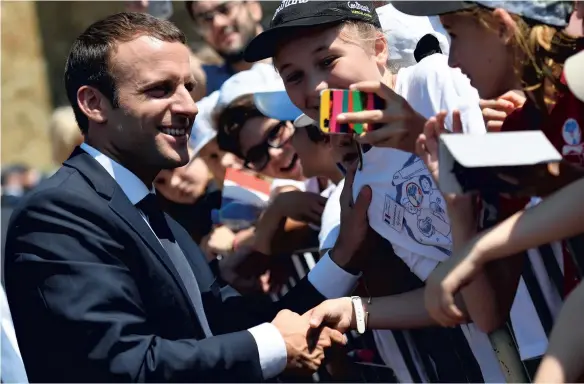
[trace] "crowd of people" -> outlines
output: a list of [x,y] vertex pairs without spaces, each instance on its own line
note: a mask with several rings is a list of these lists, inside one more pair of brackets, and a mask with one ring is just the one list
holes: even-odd
[[[509,366],[496,351],[492,335],[503,329],[511,335],[526,382],[574,382],[584,379],[584,336],[576,329],[584,314],[582,219],[584,86],[584,1],[345,1],[283,0],[265,26],[259,1],[184,1],[197,32],[223,60],[222,65],[206,64],[189,49],[184,33],[168,20],[151,14],[148,0],[127,2],[128,10],[94,22],[72,43],[63,78],[70,105],[56,109],[49,126],[55,171],[47,176],[20,164],[2,169],[2,382],[214,382],[313,381],[369,381],[418,382],[509,382]],[[327,90],[351,90],[375,94],[380,103],[367,111],[336,110],[330,117],[343,127],[366,126],[362,134],[334,134],[323,128],[321,95]],[[544,135],[522,135],[521,153],[535,160],[514,159],[503,142],[528,131]],[[444,161],[454,137],[471,139],[452,167]],[[358,373],[369,366],[391,373],[372,379]],[[536,148],[547,148],[558,156],[554,161],[540,161]],[[492,137],[500,141],[494,152],[483,155]],[[307,255],[304,272],[298,273],[298,256]],[[355,339],[367,340],[365,348],[355,347]]]

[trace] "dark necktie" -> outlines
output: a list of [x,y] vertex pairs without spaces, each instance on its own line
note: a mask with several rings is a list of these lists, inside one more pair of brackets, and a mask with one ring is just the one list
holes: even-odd
[[211,337],[212,335],[204,310],[201,293],[197,283],[196,278],[185,256],[180,247],[176,242],[164,215],[154,194],[150,193],[136,205],[143,213],[147,218],[150,226],[158,238],[173,264],[181,279],[183,284],[187,291],[190,300],[194,308],[206,337]]

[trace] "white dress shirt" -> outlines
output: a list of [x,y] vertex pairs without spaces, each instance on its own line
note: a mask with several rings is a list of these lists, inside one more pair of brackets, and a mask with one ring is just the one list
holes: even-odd
[[[287,360],[286,346],[283,337],[275,326],[270,323],[264,323],[248,329],[256,341],[264,380],[268,380],[282,373],[286,366]],[[355,287],[359,277],[348,273],[331,260],[327,253],[308,274],[308,280],[327,300],[342,297],[350,293]],[[80,147],[94,158],[116,181],[131,203],[135,205],[153,191],[153,187],[148,188],[139,178],[127,169],[88,144],[84,143]],[[143,214],[144,221],[148,222]]]

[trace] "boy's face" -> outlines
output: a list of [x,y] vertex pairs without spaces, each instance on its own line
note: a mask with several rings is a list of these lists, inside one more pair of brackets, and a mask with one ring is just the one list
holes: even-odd
[[[291,122],[283,122],[265,117],[254,117],[247,120],[243,126],[240,133],[240,149],[245,159],[250,161],[255,171],[272,178],[281,178],[297,180],[303,180],[303,175],[302,166],[299,157],[291,143],[291,139],[294,132],[294,128]],[[272,148],[267,145],[268,142],[272,143]]]
[[233,154],[220,150],[215,138],[208,143],[199,151],[198,156],[200,158],[204,161],[212,174],[216,182],[221,186],[225,177],[226,169],[231,168],[241,169],[243,166],[242,162]]

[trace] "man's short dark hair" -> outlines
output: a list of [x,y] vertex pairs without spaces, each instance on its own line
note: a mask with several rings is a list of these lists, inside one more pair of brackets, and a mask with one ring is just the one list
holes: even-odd
[[441,51],[439,40],[432,34],[426,34],[419,40],[414,51],[414,56],[415,60],[419,63],[424,58],[434,54],[438,53],[442,54],[442,49]]
[[115,80],[111,72],[110,58],[117,44],[127,42],[144,35],[151,36],[160,40],[170,42],[180,42],[186,45],[186,36],[171,22],[159,19],[144,13],[134,13],[124,12],[109,16],[91,25],[77,38],[73,44],[66,63],[65,72],[65,86],[68,98],[75,114],[78,125],[83,133],[87,132],[89,123],[88,119],[78,106],[77,99],[77,93],[80,87],[87,85],[97,88],[116,108],[118,104]]
[[256,108],[252,94],[247,94],[238,97],[217,113],[216,120],[218,132],[217,137],[217,143],[220,149],[233,154],[242,159],[245,157],[241,150],[240,137],[241,131],[246,122],[252,118],[265,116]]

